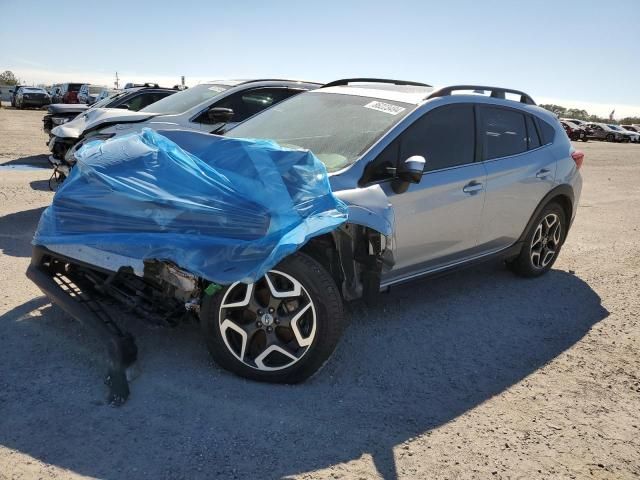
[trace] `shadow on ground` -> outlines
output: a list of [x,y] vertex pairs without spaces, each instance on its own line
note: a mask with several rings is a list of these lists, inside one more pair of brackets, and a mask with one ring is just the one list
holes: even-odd
[[19,307],[0,317],[0,340],[7,347],[0,351],[0,444],[38,459],[84,475],[102,478],[276,478],[316,470],[371,454],[383,478],[397,478],[393,450],[400,443],[442,425],[520,381],[579,341],[594,325],[608,315],[596,293],[578,277],[556,270],[536,280],[521,280],[494,265],[486,265],[440,279],[413,283],[381,296],[375,306],[349,305],[350,325],[337,352],[324,369],[309,382],[294,387],[253,383],[233,376],[212,365],[195,325],[171,330],[150,328],[134,320],[128,323],[139,343],[141,375],[133,383],[130,401],[118,410],[103,405],[104,392],[99,383],[103,370],[93,352],[99,347],[92,338],[54,306],[41,309],[42,299]]
[[19,257],[30,257],[32,252],[31,240],[38,224],[41,215],[46,207],[41,207],[5,215],[0,217],[0,252],[4,255]]
[[19,158],[5,162],[0,163],[0,166],[25,166],[43,168],[51,168],[47,155],[43,154],[38,155],[32,155]]

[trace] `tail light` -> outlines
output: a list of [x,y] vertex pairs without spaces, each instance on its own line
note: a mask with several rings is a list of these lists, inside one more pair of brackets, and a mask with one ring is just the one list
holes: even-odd
[[582,151],[576,150],[571,153],[571,156],[574,161],[576,165],[577,169],[580,169],[583,163],[584,159],[584,154]]

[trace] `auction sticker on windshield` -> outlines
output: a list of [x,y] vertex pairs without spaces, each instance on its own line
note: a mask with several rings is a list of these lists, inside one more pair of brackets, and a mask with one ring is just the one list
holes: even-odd
[[393,115],[396,115],[404,111],[406,108],[402,107],[388,103],[377,101],[373,101],[363,106],[366,108],[372,109]]
[[217,86],[212,86],[208,88],[210,91],[221,92],[225,91],[225,89],[221,87]]

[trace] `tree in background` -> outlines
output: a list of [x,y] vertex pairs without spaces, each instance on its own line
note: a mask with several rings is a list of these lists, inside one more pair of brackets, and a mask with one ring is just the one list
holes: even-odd
[[11,85],[17,85],[21,82],[19,80],[12,71],[8,70],[7,70],[2,73],[0,73],[0,84]]
[[540,107],[550,111],[556,115],[557,116],[562,117],[566,117],[567,115],[566,116],[567,109],[564,107],[558,105],[552,104],[541,104]]
[[619,121],[612,121],[608,118],[589,114],[586,110],[571,108],[568,109],[562,106],[551,104],[541,104],[539,106],[553,113],[557,116],[563,118],[571,118],[590,122],[611,124],[609,123],[626,124],[636,124],[640,123],[640,117],[628,117],[624,118]]

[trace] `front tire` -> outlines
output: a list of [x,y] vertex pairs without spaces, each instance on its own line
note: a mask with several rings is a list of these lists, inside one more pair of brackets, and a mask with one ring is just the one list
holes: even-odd
[[606,141],[609,142],[614,142],[615,140],[615,139],[614,135],[610,134],[609,133],[606,137]]
[[559,204],[552,202],[545,207],[535,220],[532,227],[525,238],[524,244],[518,257],[509,265],[512,271],[521,276],[530,278],[542,275],[552,268],[559,254],[566,235],[567,223],[563,209]]
[[220,366],[236,374],[253,380],[277,383],[298,383],[307,379],[321,368],[335,349],[344,327],[345,321],[341,296],[333,279],[319,263],[305,254],[297,253],[286,258],[254,284],[247,285],[238,282],[226,287],[214,296],[206,295],[203,301],[200,318],[202,330],[211,355]]

